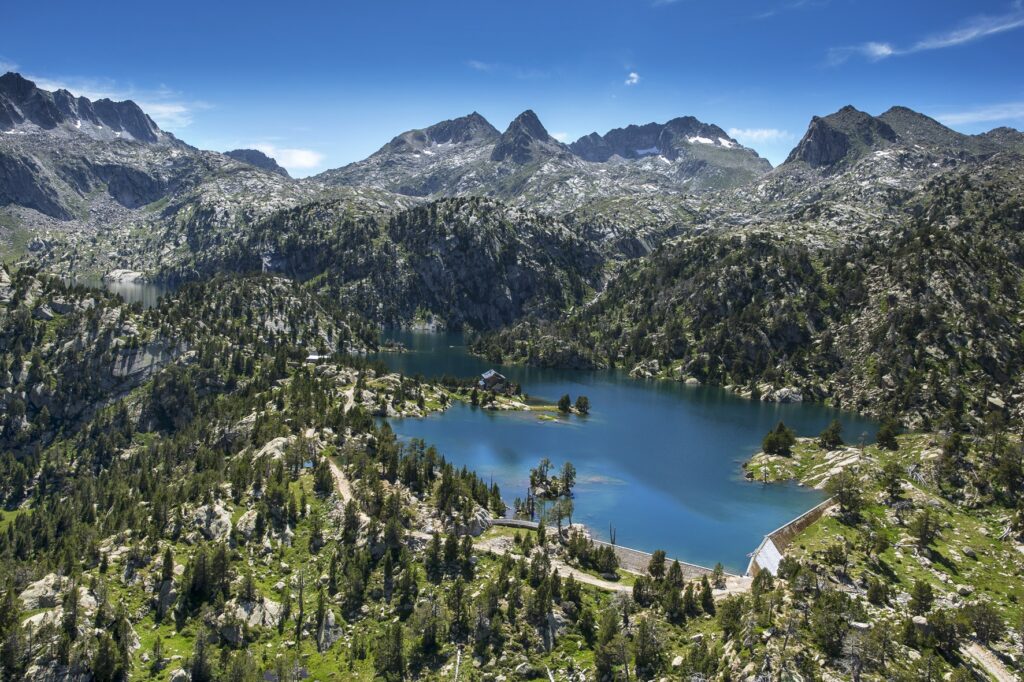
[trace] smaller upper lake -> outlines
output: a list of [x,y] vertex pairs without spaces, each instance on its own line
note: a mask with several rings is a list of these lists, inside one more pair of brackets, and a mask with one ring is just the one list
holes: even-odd
[[[665,549],[671,557],[711,566],[720,561],[729,571],[741,573],[763,535],[822,501],[824,494],[792,484],[765,485],[744,480],[741,463],[758,450],[763,435],[781,419],[803,436],[817,435],[833,418],[840,418],[848,441],[875,434],[875,426],[866,420],[816,404],[775,404],[743,399],[718,388],[683,385],[677,382],[633,379],[622,371],[578,371],[498,365],[498,370],[521,385],[530,396],[554,403],[563,394],[589,396],[592,412],[586,417],[569,416],[554,422],[539,420],[535,413],[497,412],[456,403],[443,414],[392,420],[392,427],[401,438],[420,438],[436,446],[451,462],[474,470],[485,479],[497,480],[507,503],[526,496],[529,470],[544,456],[557,466],[569,459],[578,469],[574,521],[582,522],[605,540],[613,527],[619,544],[646,550]],[[469,354],[460,335],[390,331],[387,336],[408,346],[409,353],[382,353],[377,356],[395,371],[428,377],[477,375],[492,366],[483,359]]]
[[157,305],[160,297],[170,292],[172,289],[166,285],[147,282],[131,282],[109,281],[97,278],[71,278],[70,283],[94,289],[102,289],[119,296],[127,303],[139,303],[144,308],[151,308]]

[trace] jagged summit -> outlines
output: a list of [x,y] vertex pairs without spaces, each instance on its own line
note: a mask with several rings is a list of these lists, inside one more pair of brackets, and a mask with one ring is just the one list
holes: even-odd
[[251,165],[277,174],[287,178],[291,177],[287,170],[278,164],[275,159],[256,149],[235,149],[224,153],[224,155]]
[[551,136],[533,111],[528,109],[516,117],[501,136],[491,153],[491,161],[502,161],[509,160],[521,164],[526,164],[568,151],[566,147]]
[[92,101],[85,97],[77,97],[63,88],[52,92],[41,89],[32,81],[17,73],[9,72],[0,77],[0,130],[8,131],[27,126],[35,126],[44,130],[52,130],[59,127],[77,131],[99,139],[117,138],[126,136],[139,141],[152,143],[160,141],[165,135],[151,118],[132,100],[117,102],[105,98]]
[[805,135],[787,158],[786,163],[802,161],[813,167],[832,166],[842,161],[858,157],[870,149],[881,149],[897,141],[897,134],[888,123],[859,110],[848,104],[836,112],[824,117],[813,117]]
[[803,162],[813,167],[824,168],[855,160],[872,151],[880,151],[897,144],[904,149],[915,149],[946,157],[984,156],[992,154],[1007,146],[1013,147],[1013,137],[993,132],[979,135],[966,135],[951,129],[930,117],[904,106],[894,106],[878,116],[873,116],[848,105],[831,115],[813,118],[805,135],[788,157],[786,163]]

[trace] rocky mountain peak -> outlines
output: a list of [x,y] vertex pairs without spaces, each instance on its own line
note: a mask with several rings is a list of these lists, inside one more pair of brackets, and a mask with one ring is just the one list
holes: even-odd
[[450,120],[444,121],[429,127],[426,131],[431,139],[438,144],[451,142],[458,143],[498,139],[500,132],[481,115],[475,111],[468,115]]
[[152,143],[162,139],[165,135],[147,114],[132,100],[116,102],[106,98],[92,101],[85,97],[78,97],[63,89],[51,92],[40,88],[32,81],[13,71],[0,77],[0,130],[11,130],[18,126],[31,125],[44,130],[52,130],[60,127],[97,138],[122,137],[127,136],[135,140]]
[[897,134],[901,142],[922,147],[934,152],[950,155],[972,154],[976,155],[995,153],[997,145],[982,136],[971,136],[960,133],[923,114],[903,106],[894,106],[882,114],[877,118],[888,124]]
[[524,133],[535,139],[542,140],[548,140],[549,134],[533,110],[527,109],[516,117],[509,125],[505,134],[514,133]]
[[858,110],[849,104],[830,116],[813,118],[804,136],[788,157],[786,163],[802,161],[813,167],[825,167],[862,156],[867,150],[884,148],[897,141],[898,135],[887,122]]
[[657,154],[673,160],[680,156],[680,150],[696,144],[732,149],[750,154],[750,150],[744,148],[717,125],[704,123],[692,116],[676,117],[663,124],[651,123],[612,129],[603,136],[595,133],[585,136],[570,145],[572,151],[585,160],[603,162],[616,155],[624,159],[634,159]]
[[423,129],[414,129],[396,136],[377,153],[417,153],[433,145],[487,143],[496,140],[501,134],[483,116],[475,111],[468,115],[440,122]]
[[286,169],[279,165],[276,160],[263,152],[255,149],[238,149],[224,152],[228,157],[277,174],[287,178],[291,177]]
[[510,160],[516,163],[525,164],[565,151],[565,147],[551,136],[533,111],[528,109],[516,117],[501,136],[491,153],[491,160],[496,161]]

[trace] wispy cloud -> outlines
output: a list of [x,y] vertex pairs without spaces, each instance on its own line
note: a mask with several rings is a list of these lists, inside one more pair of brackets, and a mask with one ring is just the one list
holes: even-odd
[[754,19],[767,19],[786,12],[804,9],[811,7],[823,6],[829,4],[829,0],[792,0],[792,1],[779,4],[753,16]]
[[671,5],[681,1],[682,0],[653,0],[652,5],[655,7]]
[[14,62],[6,59],[2,56],[0,56],[0,73],[6,73],[12,71],[17,71],[18,65]]
[[630,72],[624,82],[625,86],[633,86],[638,84],[640,80],[640,75],[634,71]]
[[529,80],[533,79],[546,78],[550,76],[550,72],[542,69],[526,68],[513,65],[496,62],[491,62],[475,59],[470,59],[465,62],[466,66],[474,71],[511,77],[522,80]]
[[900,56],[964,45],[992,36],[1024,27],[1024,7],[1021,0],[1017,0],[1011,7],[1010,11],[1001,15],[980,15],[969,19],[959,27],[946,32],[933,35],[920,40],[908,46],[902,47],[886,42],[871,41],[858,45],[834,48],[828,53],[828,64],[835,65],[843,63],[852,57],[859,56],[872,61],[879,61],[895,56]]
[[[179,92],[164,85],[154,88],[137,88],[133,86],[125,86],[111,79],[74,77],[52,77],[29,74],[24,74],[26,78],[35,82],[38,87],[47,90],[67,90],[76,96],[81,96],[94,100],[107,98],[116,101],[133,100],[163,129],[173,131],[179,130],[191,125],[195,111],[211,108],[209,104],[201,101],[191,100]],[[16,68],[17,64],[10,64],[11,69]],[[0,62],[0,70],[5,65]]]
[[569,138],[569,134],[566,132],[551,132],[550,135],[555,139],[561,142],[566,142]]
[[754,143],[777,142],[792,140],[795,136],[788,131],[774,128],[731,128],[727,130],[729,136],[746,143]]
[[281,165],[290,171],[300,171],[320,167],[325,157],[321,153],[310,149],[292,148],[280,148],[271,144],[261,143],[252,145],[252,147],[275,159]]
[[1024,102],[1011,102],[984,106],[937,116],[937,120],[948,125],[965,125],[969,124],[1024,120]]

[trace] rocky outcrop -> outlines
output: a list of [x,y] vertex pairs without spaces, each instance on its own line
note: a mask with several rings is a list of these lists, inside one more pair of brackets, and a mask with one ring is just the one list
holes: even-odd
[[223,611],[217,619],[217,631],[222,639],[233,646],[241,646],[245,641],[244,636],[246,628],[265,628],[276,627],[281,616],[282,606],[278,602],[261,597],[255,600],[233,599],[225,603]]
[[52,608],[57,607],[61,602],[63,594],[67,589],[70,582],[68,578],[51,573],[39,580],[29,585],[19,595],[23,608],[29,610]]
[[290,179],[288,171],[277,163],[276,160],[261,151],[254,149],[237,149],[223,153],[227,156],[234,159],[277,174]]
[[255,459],[259,459],[264,457],[268,457],[273,460],[281,459],[284,455],[288,446],[295,441],[295,437],[291,436],[283,437],[277,437],[266,443],[255,455]]
[[220,541],[226,539],[232,529],[231,514],[220,502],[204,505],[195,509],[190,516],[191,524],[208,540]]
[[236,521],[235,528],[239,535],[247,541],[251,540],[255,532],[256,524],[258,513],[255,509],[249,509]]

